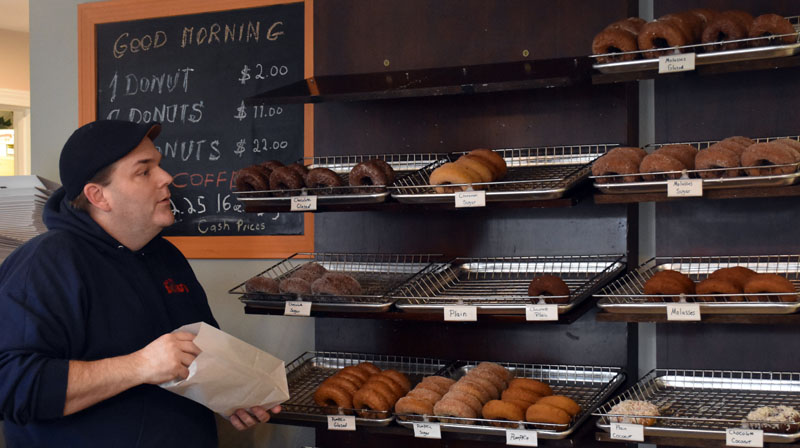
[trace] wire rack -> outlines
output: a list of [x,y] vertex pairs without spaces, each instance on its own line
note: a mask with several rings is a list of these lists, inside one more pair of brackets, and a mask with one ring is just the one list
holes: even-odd
[[[438,359],[402,356],[313,351],[305,353],[287,365],[287,375],[290,397],[288,401],[282,404],[283,410],[279,416],[284,419],[315,421],[326,421],[329,408],[318,406],[313,399],[313,394],[324,380],[345,367],[368,361],[383,369],[393,369],[405,374],[414,385],[425,376],[440,374],[452,362]],[[368,418],[356,417],[357,425],[374,426],[388,425],[393,419],[393,414],[387,411],[379,414],[379,418]],[[339,413],[353,415],[357,410],[340,408]]]
[[[655,424],[643,427],[645,435],[661,435],[683,437],[724,439],[726,428],[742,428],[745,418],[749,412],[759,407],[784,405],[800,409],[800,373],[743,371],[663,369],[655,369],[647,374],[628,390],[599,407],[594,415],[601,416],[596,425],[609,432],[610,420],[619,415],[610,413],[611,407],[625,400],[638,400],[651,402],[659,408],[660,417],[655,417]],[[800,432],[790,434],[780,433],[766,422],[749,422],[750,426],[759,426],[765,431],[764,442],[792,442],[800,439]]]
[[[658,180],[648,181],[624,182],[624,178],[632,175],[614,175],[590,176],[595,182],[594,186],[604,193],[642,193],[667,192],[668,177],[699,178],[702,173],[723,173],[731,170],[731,168],[714,168],[712,169],[702,169],[675,171],[670,171],[647,173],[654,176]],[[776,165],[770,165],[770,167],[791,167],[794,171],[788,174],[755,176],[743,176],[702,179],[704,189],[736,188],[769,187],[790,185],[796,183],[800,177],[800,162],[788,164]],[[700,150],[705,149],[719,141],[702,141],[656,144],[647,145],[646,148],[655,150],[669,144],[689,144]],[[762,143],[786,138],[800,141],[800,136],[795,136],[753,138],[756,143]],[[752,168],[764,168],[762,167],[735,167],[740,171]]]
[[[562,439],[568,437],[591,413],[598,405],[609,398],[614,391],[624,382],[625,376],[621,368],[613,367],[535,364],[505,363],[498,363],[510,370],[517,377],[535,379],[547,383],[552,389],[554,394],[569,396],[581,406],[581,410],[567,425],[521,422],[515,422],[518,429],[536,430],[540,439]],[[509,425],[508,421],[477,418],[473,419],[448,417],[448,422],[439,424],[443,431],[503,435],[507,428],[497,425]],[[478,362],[462,361],[447,367],[443,375],[458,380],[478,364]],[[396,414],[398,424],[409,427],[416,421],[435,421],[436,417],[405,414]]]
[[441,309],[446,305],[475,305],[481,313],[525,313],[526,305],[540,303],[540,298],[527,295],[529,282],[535,277],[542,274],[549,274],[561,277],[570,289],[570,297],[554,296],[553,298],[567,301],[558,305],[559,313],[568,311],[618,275],[625,267],[623,255],[587,255],[577,256],[500,257],[496,258],[458,258],[448,263],[434,263],[411,282],[396,290],[393,294],[398,300],[395,305],[404,311],[429,312],[433,309]]
[[[540,200],[560,198],[568,190],[589,175],[589,164],[616,144],[599,144],[597,145],[583,145],[528,148],[498,149],[494,150],[504,158],[508,167],[508,171],[501,181],[468,184],[452,184],[453,186],[480,187],[486,189],[486,201]],[[410,175],[398,180],[390,189],[394,198],[401,202],[412,203],[445,203],[454,201],[455,193],[437,193],[430,183],[430,174],[437,168],[446,163],[456,160],[465,153],[461,152],[442,156],[435,162]]]
[[229,293],[241,295],[240,301],[251,306],[276,309],[284,309],[286,301],[312,301],[312,310],[323,311],[387,311],[394,301],[390,296],[390,292],[412,278],[431,264],[431,260],[440,256],[433,254],[363,254],[341,253],[297,253],[256,275],[274,279],[279,282],[291,276],[302,265],[309,262],[319,263],[329,271],[348,274],[358,281],[362,289],[362,295],[300,295],[289,293],[273,294],[246,292],[244,282],[232,288]]
[[[783,275],[794,284],[796,289],[800,288],[800,255],[761,255],[755,256],[660,257],[655,257],[647,261],[623,277],[611,284],[595,295],[601,298],[598,302],[598,306],[610,312],[665,313],[667,303],[678,301],[695,302],[700,304],[701,313],[715,314],[786,314],[796,312],[800,304],[800,294],[795,293],[797,300],[790,302],[782,302],[779,296],[786,296],[786,293],[734,294],[710,294],[706,295],[688,294],[678,296],[644,295],[644,284],[658,271],[669,269],[684,273],[696,282],[702,281],[717,269],[738,266],[742,266],[760,273],[771,273]],[[748,301],[748,297],[757,297],[759,301]]]

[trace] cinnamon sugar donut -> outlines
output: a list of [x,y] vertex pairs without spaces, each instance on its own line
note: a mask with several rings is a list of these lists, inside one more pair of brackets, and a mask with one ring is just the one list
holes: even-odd
[[362,291],[360,284],[356,279],[349,275],[336,272],[329,272],[311,283],[312,289],[312,293],[317,294],[344,295],[360,295]]
[[729,41],[743,39],[748,36],[748,29],[752,20],[752,15],[748,20],[746,14],[741,11],[734,11],[724,11],[716,15],[712,21],[708,23],[703,31],[701,39],[702,43],[710,44],[705,47],[707,51],[719,51],[732,50],[744,47],[744,42],[725,42]]
[[468,380],[477,384],[488,393],[490,399],[495,399],[500,397],[500,393],[503,388],[499,388],[491,381],[478,375],[474,375],[474,371],[464,377],[468,379]]
[[451,399],[443,399],[434,404],[434,415],[438,416],[440,421],[446,423],[454,423],[469,424],[473,422],[462,420],[465,419],[474,419],[478,416],[477,412],[465,403]]
[[470,394],[476,397],[481,403],[485,403],[491,399],[488,391],[481,387],[478,383],[471,381],[467,379],[461,379],[449,388],[450,391],[462,391]]
[[[430,176],[429,183],[434,186],[434,190],[438,193],[451,193],[468,190],[468,185],[477,182],[481,181],[472,171],[468,170],[463,166],[450,161],[433,170]],[[478,189],[482,186],[476,185],[472,189]],[[463,185],[452,185],[454,184],[465,184]]]
[[756,142],[753,140],[745,136],[732,136],[724,139],[719,142],[721,144],[732,144],[736,146],[741,149],[736,149],[732,146],[726,146],[727,148],[732,150],[740,155],[745,149]]
[[662,178],[673,179],[677,179],[681,177],[681,171],[687,168],[681,161],[671,156],[661,153],[652,153],[643,159],[639,169],[642,174],[642,178],[646,181],[650,181],[661,180]]
[[477,156],[470,156],[467,154],[458,158],[455,163],[459,164],[468,170],[472,171],[474,175],[477,175],[481,182],[491,182],[495,179],[494,168],[493,166],[483,159]]
[[505,367],[499,364],[491,362],[483,361],[478,364],[473,370],[485,369],[491,371],[503,379],[504,381],[509,382],[513,378],[513,374]]
[[[544,274],[533,278],[529,284],[528,289],[528,295],[533,297],[544,296],[556,296],[556,298],[551,297],[545,300],[549,303],[567,303],[570,298],[570,291],[568,285],[559,277],[554,275]],[[558,296],[565,296],[563,297],[557,297]]]
[[245,291],[248,293],[258,293],[277,294],[281,292],[277,281],[271,278],[261,276],[257,276],[250,279],[245,282]]
[[490,382],[495,388],[495,390],[488,390],[490,396],[497,395],[501,390],[505,389],[507,385],[504,380],[504,379],[495,373],[487,369],[471,369],[464,378],[470,379],[477,378],[481,378]]
[[[525,413],[518,405],[512,403],[499,400],[491,400],[484,405],[481,412],[482,412],[483,418],[493,420],[502,420],[514,422],[524,421]],[[511,424],[500,422],[490,422],[491,425],[502,427],[517,427],[516,423]]]
[[[744,285],[744,292],[747,294],[770,293],[792,293],[778,296],[778,299],[783,302],[794,302],[798,300],[796,293],[796,289],[792,282],[778,274],[765,273],[751,276]],[[768,296],[747,296],[748,300],[753,301],[770,301],[773,297]]]
[[794,153],[796,158],[800,160],[800,143],[796,140],[791,139],[787,138],[777,139],[772,142],[782,145],[790,149]]
[[635,53],[638,49],[637,35],[625,29],[619,28],[607,28],[598,33],[594,38],[592,42],[592,53],[595,55],[604,55],[597,58],[597,62],[601,64],[619,62],[630,61],[638,58],[638,53]]
[[528,390],[536,394],[544,396],[552,395],[552,390],[550,386],[544,382],[533,379],[527,378],[515,378],[509,382],[509,388],[520,388]]
[[[696,284],[696,292],[699,296],[699,300],[714,302],[717,297],[707,295],[710,294],[740,294],[744,291],[742,288],[729,280],[717,278],[708,278]],[[724,296],[720,299],[731,301],[743,301],[743,297],[739,296]]]
[[563,410],[568,414],[573,417],[581,411],[580,405],[569,397],[562,395],[551,395],[542,398],[535,403],[538,404],[543,404],[553,406]]
[[478,157],[485,160],[489,164],[492,166],[495,173],[495,180],[498,180],[505,176],[507,172],[507,165],[503,157],[495,151],[484,148],[479,148],[471,151],[467,154],[470,156]]
[[279,285],[279,289],[281,293],[289,293],[305,295],[307,294],[311,294],[311,284],[306,280],[301,278],[291,277],[281,281]]
[[442,397],[442,400],[452,400],[459,401],[467,405],[474,410],[477,415],[479,415],[482,409],[483,403],[474,396],[465,392],[461,391],[451,391],[446,394]]
[[655,20],[644,25],[641,29],[637,38],[639,50],[650,50],[643,53],[645,58],[657,58],[662,55],[674,52],[673,47],[683,46],[689,43],[689,39],[675,21],[669,20]]
[[263,171],[258,166],[248,166],[237,171],[236,174],[235,186],[237,191],[264,191],[268,189],[268,178],[265,178]]
[[668,145],[664,145],[654,152],[660,154],[663,154],[672,157],[680,161],[687,169],[691,170],[695,169],[695,160],[698,150],[694,146],[687,144],[672,144]]
[[706,278],[711,279],[719,279],[729,281],[733,283],[741,290],[743,290],[745,284],[750,277],[757,274],[756,272],[745,267],[741,266],[732,266],[734,267],[721,268],[714,271]]
[[701,170],[698,174],[701,178],[708,179],[737,177],[740,173],[738,169],[722,169],[725,168],[734,168],[739,166],[739,156],[735,153],[718,144],[715,144],[704,150],[699,151],[695,159],[695,169]]
[[635,161],[637,166],[641,163],[642,159],[648,155],[644,149],[637,147],[615,147],[607,152],[606,155],[616,154],[620,153],[630,158]]
[[456,381],[450,378],[445,377],[441,376],[427,376],[422,378],[421,382],[432,382],[437,384],[445,388],[448,388],[453,385]]
[[598,178],[594,181],[600,184],[604,183],[635,182],[638,180],[639,165],[636,161],[629,157],[619,153],[607,154],[595,160],[592,165],[592,172],[593,176],[620,176],[609,178]]
[[530,404],[528,405],[538,402],[544,395],[536,393],[531,390],[518,387],[510,387],[503,391],[501,396],[502,400],[515,400],[524,402]]
[[329,194],[333,194],[335,190],[332,187],[338,187],[343,185],[343,181],[338,174],[327,168],[319,167],[311,169],[306,177],[306,186],[310,188],[321,189],[320,193]]
[[304,186],[302,176],[292,169],[284,166],[276,168],[273,170],[269,177],[270,190],[274,190],[273,194],[277,196],[284,196],[292,194],[294,193],[290,190],[299,190]]
[[407,393],[406,397],[411,397],[420,400],[426,401],[433,405],[442,398],[443,394],[438,393],[432,390],[418,387],[415,387],[414,389]]
[[420,382],[415,386],[415,390],[418,389],[424,389],[432,391],[440,396],[444,395],[451,388],[444,387],[437,384],[433,382]]
[[[794,164],[799,160],[794,152],[788,148],[780,144],[772,142],[758,143],[749,146],[741,155],[741,163],[743,167],[756,167],[754,168],[745,169],[746,173],[751,176],[760,176],[789,174],[795,172],[797,168]],[[787,166],[762,167],[770,165],[785,165]]]
[[570,415],[563,410],[556,407],[544,404],[532,404],[526,411],[525,420],[534,423],[545,423],[562,425],[566,425],[570,423],[571,419]]
[[[395,413],[398,414],[433,415],[433,404],[425,400],[417,399],[413,397],[406,396],[399,399],[395,405]],[[402,420],[406,419],[407,417],[397,415]]]
[[[755,18],[748,29],[748,37],[752,38],[765,37],[764,39],[759,39],[749,42],[752,47],[771,45],[791,44],[797,42],[797,35],[795,30],[791,23],[782,16],[775,14],[764,14]],[[770,37],[783,35],[782,37]]]

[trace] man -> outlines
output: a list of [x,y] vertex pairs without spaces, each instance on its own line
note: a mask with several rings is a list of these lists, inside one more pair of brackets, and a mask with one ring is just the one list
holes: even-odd
[[[200,321],[216,326],[204,292],[187,261],[178,250],[158,234],[173,222],[169,186],[173,178],[159,166],[161,158],[152,141],[160,133],[161,125],[105,120],[88,124],[75,131],[62,150],[59,166],[63,186],[47,202],[43,216],[48,231],[20,247],[0,267],[0,416],[5,422],[5,436],[10,447],[58,446],[95,447],[155,447],[168,446],[217,447],[214,413],[201,405],[160,388],[157,384],[188,377],[188,366],[200,352],[189,333],[170,333],[184,324]],[[229,420],[239,430],[270,419],[268,410],[259,407],[238,411]]]

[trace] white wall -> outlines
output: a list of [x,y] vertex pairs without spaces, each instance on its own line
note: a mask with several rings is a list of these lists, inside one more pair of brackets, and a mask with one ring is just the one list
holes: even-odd
[[[86,1],[70,0],[30,0],[31,112],[32,173],[58,181],[58,155],[65,140],[78,125],[77,13],[77,5]],[[236,297],[227,293],[228,289],[267,267],[268,260],[189,260],[207,293],[211,307],[222,329],[289,362],[304,352],[313,349],[314,343],[313,319],[276,316],[272,317],[244,315],[242,306]],[[264,425],[244,433],[238,433],[224,421],[220,428],[220,447],[252,447],[256,446],[293,447],[313,444],[313,430],[294,426]]]
[[0,68],[0,88],[13,90],[28,91],[30,84],[30,67],[28,63],[29,53],[29,33],[14,31],[0,29]]

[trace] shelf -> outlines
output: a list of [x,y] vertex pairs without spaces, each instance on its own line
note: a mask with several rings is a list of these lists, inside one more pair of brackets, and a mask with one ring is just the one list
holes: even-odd
[[668,321],[665,312],[664,314],[622,313],[611,313],[603,311],[597,313],[596,320],[600,322],[626,322],[649,323],[692,323],[739,324],[800,325],[800,313],[778,315],[772,314],[755,314],[751,315],[723,314],[705,314],[701,316],[702,320],[699,322],[688,322]]
[[[690,438],[655,436],[646,436],[643,443],[661,446],[690,447],[726,447],[725,439],[712,439]],[[600,442],[610,442],[620,444],[628,443],[621,441],[611,439],[610,434],[605,432],[596,432],[596,440]],[[800,443],[764,443],[764,448],[795,448],[800,447]]]
[[667,197],[666,192],[662,193],[634,193],[614,194],[594,193],[594,202],[598,204],[622,204],[627,203],[650,202],[676,201],[680,200],[719,199],[756,198],[765,198],[788,197],[800,196],[800,185],[790,185],[792,186],[778,187],[744,188],[734,189],[710,189],[704,190],[702,197],[692,198],[687,198]]
[[538,60],[424,69],[340,75],[317,76],[247,98],[247,104],[275,104],[312,103],[332,101],[356,101],[469,94],[561,87],[589,81],[592,60],[587,57]]

